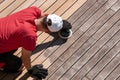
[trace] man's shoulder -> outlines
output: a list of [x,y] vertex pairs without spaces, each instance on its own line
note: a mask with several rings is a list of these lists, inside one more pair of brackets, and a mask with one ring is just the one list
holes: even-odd
[[31,16],[37,18],[39,18],[41,15],[41,11],[38,7],[34,6],[32,6],[27,8],[23,10],[22,9],[22,14],[25,15]]

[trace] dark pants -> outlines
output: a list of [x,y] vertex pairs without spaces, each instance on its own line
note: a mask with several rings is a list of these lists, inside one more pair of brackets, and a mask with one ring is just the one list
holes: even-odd
[[5,66],[3,68],[4,70],[2,71],[9,72],[17,72],[21,66],[22,64],[22,60],[18,57],[12,54],[17,50],[14,50],[12,51],[1,54],[0,55],[0,63],[5,63]]

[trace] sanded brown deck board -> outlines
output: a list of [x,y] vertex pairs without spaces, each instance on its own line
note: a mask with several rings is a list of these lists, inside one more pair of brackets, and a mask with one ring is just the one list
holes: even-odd
[[[26,8],[27,7],[31,6],[36,4],[35,1],[32,1],[32,0],[29,1],[24,1],[23,3],[18,6],[16,6],[17,8],[15,8],[15,10],[12,9],[13,10],[13,12],[12,11],[9,11],[10,8],[9,9],[5,9],[5,11],[9,11],[10,12],[4,15],[4,14],[0,16],[4,16],[8,14],[9,15],[10,13],[13,13],[22,9]],[[51,1],[47,0],[45,1],[45,0],[43,1],[43,4],[40,5],[40,7],[45,13],[47,10],[49,10],[50,7],[52,7],[52,5],[54,5],[57,1],[56,0],[53,0],[53,1],[51,0]],[[41,35],[38,34],[40,36],[40,38],[42,38],[42,41],[37,41],[39,45],[39,43],[43,43],[48,41],[54,39],[51,37],[50,38],[47,38],[47,37],[50,37],[47,35],[43,33]],[[7,75],[7,78],[4,78],[4,80],[12,76],[11,75]],[[71,3],[69,3],[70,6],[72,6],[74,2],[71,1]],[[60,5],[63,6],[66,5],[66,3]],[[29,3],[27,5],[24,4]],[[67,2],[70,2],[69,0]],[[49,6],[50,6],[49,8],[47,8]],[[46,35],[46,38],[45,38],[45,35]],[[44,39],[42,37],[44,36]],[[36,57],[40,55],[37,55]],[[47,7],[45,5],[47,5]],[[76,7],[76,9],[78,8]],[[34,57],[34,59],[36,58]],[[75,1],[75,0],[72,0]],[[72,2],[72,5],[71,5]],[[82,6],[82,3],[81,3]],[[68,9],[70,11],[69,9],[71,8]],[[50,3],[50,2],[52,2]],[[39,6],[37,5],[39,7]],[[11,7],[11,8],[13,8]],[[51,9],[52,10],[52,8]],[[3,11],[3,12],[5,12]],[[63,13],[65,13],[63,12]],[[42,35],[43,34],[43,36]],[[53,46],[55,46],[53,45]],[[16,3],[17,3],[17,2]],[[63,2],[62,3],[63,3]],[[68,4],[68,3],[67,3]],[[21,5],[21,6],[20,6]],[[68,6],[69,7],[69,6]],[[59,7],[60,8],[60,7]],[[61,8],[62,9],[62,8]],[[67,9],[67,8],[66,8]],[[56,10],[57,11],[57,10]],[[53,12],[54,13],[54,12]],[[71,13],[72,14],[72,13]],[[70,14],[69,15],[70,15]],[[39,37],[38,38],[39,38]],[[45,41],[44,40],[45,40]],[[19,55],[20,56],[20,55]],[[32,59],[33,59],[33,58]]]
[[4,10],[10,5],[14,2],[14,0],[10,0],[9,2],[5,0],[3,0],[2,2],[1,0],[0,8],[1,6],[0,11],[1,12]]
[[[22,8],[23,9],[27,7],[29,7],[25,5],[26,6],[19,6],[21,7],[20,10]],[[18,9],[13,10],[15,11],[19,11],[19,7]],[[29,6],[32,4],[34,3],[27,3],[29,4]],[[29,1],[30,2],[32,1],[33,2],[33,0]],[[44,37],[42,38],[45,38],[45,34]],[[7,8],[6,12],[8,10]],[[40,40],[45,40],[43,39],[42,39]],[[26,1],[25,2],[29,2],[27,1]],[[37,4],[36,6],[38,6]],[[4,75],[6,75],[5,73]],[[22,3],[22,5],[23,5],[23,4]],[[40,6],[40,5],[39,4],[39,6]],[[13,11],[13,13],[14,13],[14,12]],[[10,13],[9,12],[9,14],[10,14]]]
[[[11,11],[15,11],[13,10],[17,8],[23,3],[24,3],[25,0],[21,0],[19,1],[15,1],[12,3],[10,3],[12,4],[8,6],[5,10],[0,13],[0,17],[3,17],[9,15],[11,13],[13,12]],[[14,8],[13,9],[13,7],[14,7]]]

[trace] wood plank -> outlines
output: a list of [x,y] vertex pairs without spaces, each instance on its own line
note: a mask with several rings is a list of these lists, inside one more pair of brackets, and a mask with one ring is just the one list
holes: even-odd
[[10,0],[9,2],[6,0],[2,0],[0,1],[5,1],[1,3],[0,6],[0,13],[4,10],[14,2],[14,0]]
[[[11,13],[13,13],[20,10],[23,9],[31,5],[31,4],[33,4],[34,1],[33,0],[27,0],[26,2],[23,3],[22,4],[21,6],[17,8],[16,10],[14,10],[14,12]],[[15,53],[15,54],[18,54],[19,57],[22,55],[20,54],[21,49],[20,50],[18,50],[18,53]],[[7,74],[3,74],[8,76],[11,77],[11,75],[10,74],[7,75]],[[44,39],[41,39],[41,40],[44,40]],[[44,38],[46,37],[44,36]],[[26,4],[28,4],[26,5]],[[36,6],[38,6],[36,5]],[[40,33],[39,33],[40,34]],[[40,42],[39,42],[40,43]],[[19,53],[19,54],[18,53]],[[5,79],[6,79],[6,78]]]
[[[76,40],[77,38],[74,37],[73,38],[72,37],[70,41],[67,41],[67,43],[64,44],[62,46],[60,46],[60,48],[57,49],[57,51],[54,52],[52,55],[50,55],[50,57],[43,64],[46,65],[46,67],[50,67],[48,68],[50,73],[51,73],[48,77],[51,80],[53,79],[53,77],[51,78],[50,76],[54,74],[55,71],[63,64],[63,61],[62,60],[59,60],[59,58],[57,59],[58,56],[61,56],[61,53],[64,53],[64,51],[66,50],[66,47],[65,46],[70,47],[68,45],[71,45],[75,39]],[[78,30],[78,32],[76,32],[75,34],[73,34],[73,36],[75,35],[81,35],[82,33],[81,31]],[[54,77],[54,79],[60,78],[58,77],[58,75]],[[70,53],[69,55],[71,55],[72,53],[71,53],[71,50],[68,51],[66,51]],[[47,64],[49,60],[50,63],[49,64]],[[53,59],[52,57],[56,57]],[[78,33],[78,32],[81,32],[81,33]],[[63,49],[61,48],[64,47]],[[71,47],[74,48],[74,47]],[[61,49],[62,49],[62,52]],[[66,60],[67,58],[65,59]],[[71,40],[73,40],[71,41]],[[58,50],[60,50],[58,51]],[[68,43],[69,42],[69,43]],[[64,49],[64,50],[63,50]],[[69,57],[69,56],[68,56]],[[57,60],[56,60],[57,59]],[[61,61],[61,62],[60,61]],[[59,63],[58,63],[59,62]],[[50,78],[49,77],[50,77]]]
[[[95,55],[95,56],[90,59],[85,66],[81,68],[82,69],[78,71],[80,72],[76,75],[80,75],[78,76],[83,77],[79,79],[83,79],[85,75],[86,74],[90,71],[89,70],[93,68],[102,58],[103,57],[112,49],[110,48],[112,48],[118,43],[114,44],[114,45],[110,47],[106,46],[106,45],[102,47],[103,48],[99,50]],[[120,33],[120,32],[118,32],[117,36],[114,37],[118,37],[118,36]],[[109,40],[108,44],[110,42]],[[119,40],[117,42],[120,40],[120,37]]]
[[116,77],[117,79],[120,74],[119,70],[120,72],[120,63],[115,69],[115,71],[114,69],[112,73],[111,71],[111,74],[107,76],[108,77],[104,80],[117,80]]
[[52,65],[52,67],[53,67],[53,66]]
[[[79,40],[82,41],[85,39],[83,37],[83,40]],[[81,43],[80,42],[80,44],[81,44]],[[74,49],[73,48],[73,50],[74,50]],[[70,51],[69,50],[69,52],[70,52]],[[53,66],[52,65],[52,67],[53,67]]]
[[[91,19],[89,18],[95,14],[93,13],[95,13],[106,3],[100,3],[96,2],[90,9],[85,12],[83,16],[82,15],[79,19],[78,18],[76,22],[75,20],[74,26],[75,24],[75,28],[73,25],[73,31],[76,31],[78,27],[81,27],[81,31],[82,30],[82,26],[85,27],[87,26],[84,25],[89,24],[89,26],[87,27],[90,27],[90,23],[87,22],[88,19]],[[99,17],[100,16],[97,17],[93,19],[97,19]],[[86,29],[87,31],[88,28],[86,28]],[[99,15],[102,16],[102,14]],[[93,21],[94,21],[95,20],[93,20]],[[80,24],[79,25],[79,23],[80,23]],[[92,23],[91,22],[91,24],[92,24]]]
[[[116,46],[109,52],[109,54],[106,55],[87,75],[87,77],[89,77],[90,79],[93,79],[99,72],[104,65],[107,64],[107,62],[109,62],[110,59],[111,59],[111,57],[115,56],[119,50],[118,48],[119,46],[118,45]],[[117,24],[115,26],[117,26]],[[97,70],[99,68],[99,70]],[[110,57],[110,56],[112,56]],[[96,68],[98,68],[96,69]],[[119,24],[119,23],[118,23]],[[114,27],[113,27],[114,28]],[[117,49],[117,50],[116,49]],[[117,52],[116,51],[117,51]],[[102,65],[101,64],[102,64]]]
[[[70,78],[69,78],[71,75],[76,73],[76,71],[75,70],[71,68],[68,72],[69,73],[64,74],[66,75],[63,74],[63,76],[61,76],[59,80],[70,80]],[[65,66],[65,65],[63,65],[63,69]],[[66,65],[66,66],[67,66],[68,65]]]
[[32,3],[33,5],[36,0],[26,0],[25,2],[20,5],[22,6],[20,6],[14,11],[12,12],[14,13],[21,10],[26,8],[32,5]]
[[36,2],[31,6],[35,6],[39,7],[43,5],[47,0],[36,0]]
[[5,1],[6,0],[0,0],[0,4]]
[[[47,9],[52,11],[52,8],[49,7],[49,9]],[[47,38],[49,36],[49,34],[46,35]],[[38,41],[37,42],[42,42],[38,39]],[[35,55],[33,57],[38,56],[38,55]],[[51,40],[51,37],[50,39],[48,42]],[[45,12],[46,13],[47,11]],[[44,33],[43,33],[44,36]],[[47,42],[47,41],[44,41]],[[34,58],[31,58],[34,59]],[[52,39],[54,39],[52,38]],[[54,5],[54,4],[53,4]],[[42,38],[42,37],[41,37]],[[48,40],[48,39],[47,40]]]
[[[96,65],[102,58],[103,57],[109,52],[109,49],[110,51],[112,47],[113,48],[115,46],[120,39],[119,37],[118,40],[117,39],[116,44],[113,45],[109,47],[107,46],[106,45],[112,41],[110,40],[105,46],[101,47],[103,48],[99,50],[87,63],[79,72],[79,74],[82,78],[83,77]],[[120,32],[118,32],[113,38],[115,39],[116,38],[119,36]],[[82,74],[81,72],[82,70]],[[86,69],[87,69],[87,70],[86,71]],[[84,70],[85,70],[85,71],[84,72]]]
[[[69,79],[72,78],[75,74],[77,76],[79,75],[79,77],[76,77],[73,80],[76,78],[77,79],[83,80],[84,78],[85,73],[87,73],[91,67],[91,66],[94,66],[94,65],[91,65],[98,61],[94,61],[94,62],[90,61],[92,64],[87,65],[87,64],[83,67],[81,69],[79,69],[79,73],[77,73],[78,71],[74,69],[75,71],[74,73],[70,73],[71,69],[73,69],[73,68],[71,68],[72,67],[72,65],[69,65],[70,67],[69,67],[68,71],[66,71],[66,73],[63,75],[63,77],[60,78],[63,80],[67,77],[67,79]],[[76,55],[73,59],[66,62],[72,62],[72,60],[74,61],[73,66],[76,60],[77,61],[78,57],[76,57],[76,56],[79,56],[83,54],[80,54],[80,52],[78,53],[77,54],[79,54],[79,55]],[[105,47],[103,47],[99,52],[100,53],[108,51],[109,48],[105,46]],[[87,49],[85,49],[85,51],[90,49],[90,47],[87,47]],[[77,59],[74,60],[74,58],[77,58]],[[68,73],[70,76],[67,76]],[[97,58],[95,58],[96,60]],[[100,59],[98,58],[98,60]],[[87,46],[87,45],[86,45]],[[83,49],[83,48],[82,48]],[[80,49],[81,50],[81,49]],[[76,53],[75,54],[76,54]],[[70,77],[71,76],[71,77]],[[81,78],[80,78],[81,77]]]
[[[19,9],[18,9],[18,8],[14,11],[17,11],[18,10],[22,8],[28,7],[28,5],[26,6],[27,5],[23,6],[21,8],[21,5]],[[32,0],[28,2],[27,0],[27,4],[31,5],[32,4],[31,1],[34,2]],[[8,74],[7,76],[11,77],[12,76]],[[41,44],[44,39],[40,39],[42,40],[41,42]],[[20,56],[21,56],[21,54],[17,55]],[[44,33],[44,37],[45,39],[45,35]],[[24,5],[23,3],[22,5]],[[6,75],[5,73],[4,75]],[[4,79],[6,79],[5,77]],[[48,35],[47,36],[48,38]],[[40,41],[39,42],[40,44]]]
[[[69,0],[59,1],[61,0],[53,0],[53,2],[48,0],[44,0],[40,1],[42,2],[41,4],[39,0],[26,0],[18,6],[12,10],[9,14],[29,6],[34,5],[38,6],[39,8],[43,8],[45,13],[54,13],[59,12],[60,9],[65,9],[60,7],[64,6],[67,7],[63,12],[58,13],[62,18],[67,19],[72,23],[73,27],[73,35],[65,44],[65,40],[62,40],[56,36],[54,40],[53,36],[41,32],[37,33],[38,37],[37,46],[36,50],[33,52],[32,61],[32,65],[36,64],[37,63],[43,63],[45,68],[48,68],[50,73],[46,79],[44,80],[72,80],[76,79],[81,80],[90,80],[99,78],[104,79],[117,79],[119,80],[119,77],[120,73],[116,70],[119,69],[119,60],[118,62],[119,57],[115,57],[119,54],[119,42],[120,38],[119,37],[120,33],[118,25],[119,25],[119,21],[118,20],[120,19],[119,14],[119,0],[86,0],[86,3],[83,4],[81,0],[74,0],[75,1],[70,0],[71,2],[68,7],[66,4],[68,4]],[[9,79],[14,80],[12,79],[19,80],[32,80],[34,79],[25,74],[28,71],[24,70],[22,74],[18,77],[16,76],[18,75],[11,74],[5,75],[0,73],[0,75],[4,76],[6,78],[1,78],[5,80],[9,78]],[[92,72],[93,74],[92,78],[88,75]],[[95,74],[91,71],[98,71],[98,73],[95,72]],[[97,68],[99,64],[100,72]],[[8,9],[6,7],[4,10]],[[86,59],[86,57],[88,58],[90,59]],[[80,65],[79,61],[81,61]],[[19,53],[18,51],[16,54]],[[17,55],[20,56],[21,54]],[[85,0],[83,0],[84,3]],[[80,2],[81,1],[81,3],[77,3]],[[79,4],[81,5],[76,5]],[[106,59],[107,61],[104,60]],[[16,79],[14,78],[17,77]]]
[[[91,5],[92,6],[95,4],[96,0],[92,0],[91,2],[91,0],[87,0],[77,11],[68,18],[68,21],[72,23],[70,24],[72,24],[77,20],[83,15],[84,15],[84,14],[90,7],[91,9]],[[77,16],[77,17],[76,18],[76,16]]]
[[41,11],[42,9],[45,13],[49,8],[49,7],[53,5],[57,0],[47,0],[41,7],[40,5]]
[[62,15],[68,8],[69,10],[69,6],[70,8],[74,3],[78,1],[79,0],[67,0],[64,5],[61,6],[55,13],[55,14],[60,15]]
[[[50,74],[51,73],[48,77],[53,73],[54,73],[54,72],[57,68],[58,67],[60,66],[60,61],[58,59],[55,63],[56,65],[51,66],[49,70]],[[83,5],[82,10],[87,8],[86,7],[87,6],[88,7],[90,6],[85,5],[85,7]],[[80,11],[77,13],[81,12],[83,11]],[[88,0],[87,3],[89,3]],[[74,16],[71,17],[73,18]],[[67,53],[66,51],[65,53]],[[67,59],[66,57],[65,59]],[[94,0],[92,0],[92,1],[93,1]],[[91,1],[90,0],[90,2],[91,2]],[[71,47],[71,49],[72,49],[72,48]],[[70,52],[70,51],[69,50],[69,52]],[[58,65],[57,66],[57,64],[58,64]],[[72,19],[72,20],[73,20],[73,19]]]
[[94,80],[99,80],[103,79],[104,80],[115,68],[119,65],[120,61],[120,53],[118,53],[105,67],[104,65],[104,69],[99,73],[100,74],[96,76]]
[[20,9],[24,8],[27,7],[32,4],[33,0],[32,3],[30,0],[29,2],[27,1],[25,2],[23,2],[25,3],[21,5],[23,5],[28,2],[28,4],[24,6],[22,6],[22,8],[20,6],[19,9],[17,7],[16,11]]
[[18,7],[23,3],[24,3],[25,0],[21,0],[13,2],[9,7],[8,7],[3,11],[0,13],[0,17],[2,17],[6,16],[10,14]]
[[[62,13],[62,18],[65,19],[69,18],[74,12],[84,4],[87,0],[78,0],[78,1],[74,3],[75,4],[71,6],[69,10],[65,10],[67,11],[63,14]],[[68,13],[69,13],[69,14],[68,15]]]
[[118,11],[120,8],[120,0],[118,0],[115,5],[114,5],[110,8],[115,11]]
[[[103,27],[98,30],[95,34],[94,36],[93,34],[93,38],[96,39],[101,36],[105,34],[104,33],[108,30],[118,21],[120,17],[116,17],[119,15],[119,11],[118,13],[113,15],[110,19],[110,20],[107,21],[103,26]],[[109,46],[109,47],[113,45],[115,43],[113,42],[110,43],[106,45]],[[101,35],[101,33],[102,33],[102,34]]]
[[[97,69],[101,67],[99,67],[98,66],[96,70],[98,70],[94,72],[97,72],[99,70]],[[91,78],[87,76],[88,78],[92,80],[94,78]],[[86,71],[88,71],[87,68],[90,68],[86,66]],[[109,53],[113,55],[112,53],[114,52],[112,51]],[[81,70],[81,71],[85,71],[85,68]],[[79,78],[77,75],[76,79],[80,79]],[[78,75],[79,75],[79,74],[75,74]],[[92,65],[92,64],[91,63],[91,65]],[[80,75],[80,76],[81,76],[82,75]],[[74,79],[75,79],[75,78],[74,77]]]
[[57,11],[63,4],[64,6],[64,2],[65,4],[67,0],[61,1],[63,0],[59,0],[51,6],[46,12],[47,13],[52,14],[50,13],[55,13],[55,11]]
[[[48,37],[48,35],[47,34],[45,38],[46,38],[46,40],[44,40],[44,41],[43,40],[41,41],[42,43],[40,45],[38,44],[38,46],[39,48],[38,48],[39,49],[38,52],[36,52],[34,55],[31,56],[32,62],[37,56],[39,56],[40,54],[42,55],[42,52],[45,50],[46,50],[47,47],[52,43],[52,41],[54,39],[54,37]],[[39,60],[36,62],[41,63],[41,61],[40,62],[38,62]],[[43,38],[40,36],[40,37]],[[39,43],[41,43],[39,42]],[[43,35],[44,36],[44,35]],[[40,40],[39,40],[40,41]],[[43,42],[42,41],[43,41]],[[43,57],[44,58],[44,57]],[[40,58],[41,59],[41,58]]]
[[[85,37],[85,34],[84,37],[82,37],[79,39],[79,42],[78,41],[76,41],[76,44],[74,43],[75,48],[72,49],[71,51],[73,50],[74,51],[74,49],[76,50],[80,48],[80,46],[82,46],[86,40],[90,37],[87,36]],[[71,65],[68,64],[68,65],[66,66],[65,70],[63,71],[63,74],[67,69],[69,69],[73,63],[74,64],[74,62],[80,57],[81,54],[79,55],[79,53],[77,53],[78,55],[76,55],[76,53],[72,52],[72,53],[74,53],[74,55],[76,55],[77,58],[70,59],[68,61],[63,64],[66,64],[70,62],[71,63]],[[83,47],[82,49],[79,50],[80,53],[81,53],[81,50],[83,51],[85,51],[85,48],[88,49],[90,48],[88,46],[90,46],[91,45],[92,41],[96,41],[94,39],[91,39],[90,41],[88,41],[88,44],[86,44],[87,47]],[[76,45],[79,43],[79,46],[75,46]],[[58,72],[62,70],[59,70]],[[68,78],[69,79],[70,77]],[[73,59],[75,59],[73,60]],[[71,62],[71,61],[73,61]],[[86,43],[87,43],[87,42]],[[84,49],[83,48],[84,48]],[[66,53],[67,54],[67,53]],[[67,56],[67,55],[66,55]],[[72,55],[73,56],[73,55]],[[78,56],[79,55],[79,56]],[[72,74],[73,75],[73,74]]]
[[115,80],[120,80],[120,75],[119,77]]
[[[102,49],[100,48],[105,45],[107,42],[108,41],[110,40],[108,39],[112,39],[110,38],[114,36],[114,33],[115,35],[118,29],[115,30],[114,27],[113,27],[105,34],[103,34],[105,35],[101,37],[103,38],[101,38],[96,42],[94,46],[93,46],[85,53],[84,54],[74,65],[75,66],[71,67],[77,70],[81,69],[95,54],[100,50],[98,49]],[[73,79],[78,78],[80,78],[80,76],[76,75],[76,77],[75,75]],[[115,26],[118,28],[119,28],[116,24]],[[113,32],[114,29],[115,31]],[[110,34],[112,35],[109,35]]]
[[85,77],[81,80],[90,80],[86,77]]
[[[113,0],[108,0],[106,3],[104,3],[104,5],[101,8],[102,10],[100,12],[98,11],[98,13],[101,13],[103,11],[103,12],[105,11],[106,12],[108,9],[111,8],[112,5],[117,2],[117,0],[114,0],[114,1]],[[86,29],[88,29],[90,26],[88,25],[93,24],[92,20],[91,20],[92,18],[89,20],[89,24],[87,23],[87,24],[83,24],[84,27],[81,27],[81,29],[82,31],[86,31]],[[96,20],[97,17],[94,17],[94,19]],[[113,3],[110,3],[111,1],[113,1]],[[94,16],[96,16],[96,14]],[[110,3],[110,4],[109,3]]]

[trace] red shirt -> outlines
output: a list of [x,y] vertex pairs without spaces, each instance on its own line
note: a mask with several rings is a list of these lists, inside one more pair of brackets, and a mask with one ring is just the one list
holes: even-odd
[[41,16],[41,12],[38,8],[34,6],[35,7],[30,7],[26,9],[22,10],[18,12],[8,16],[0,19],[0,53],[2,53],[10,51],[16,49],[20,47],[22,47],[26,49],[31,51],[34,50],[34,49],[36,45],[37,36],[36,33],[36,27],[34,21],[36,19],[40,17]]

